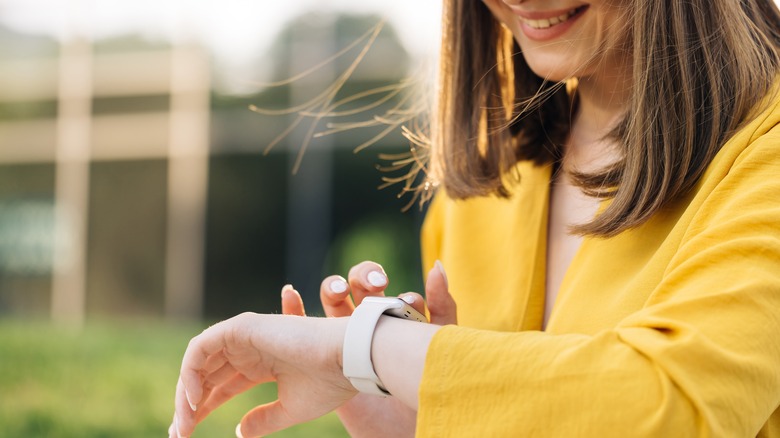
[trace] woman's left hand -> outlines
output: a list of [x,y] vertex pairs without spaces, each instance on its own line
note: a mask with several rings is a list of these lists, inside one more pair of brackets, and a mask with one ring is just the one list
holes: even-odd
[[176,391],[174,420],[168,432],[171,438],[190,437],[198,423],[212,411],[234,396],[261,383],[276,381],[278,385],[278,400],[255,408],[245,415],[236,430],[238,437],[263,436],[324,415],[353,397],[357,392],[342,373],[341,356],[347,318],[305,318],[294,316],[245,313],[210,327],[191,340],[184,355]]

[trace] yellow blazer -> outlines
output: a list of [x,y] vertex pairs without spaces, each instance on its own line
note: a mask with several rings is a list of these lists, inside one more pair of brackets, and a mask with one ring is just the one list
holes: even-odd
[[448,272],[451,291],[458,305],[459,326],[447,326],[436,334],[428,352],[421,386],[417,430],[418,437],[683,437],[700,436],[725,437],[780,436],[780,146],[780,100],[774,99],[765,110],[737,132],[722,148],[695,189],[642,226],[608,239],[586,237],[567,271],[546,330],[540,331],[544,310],[547,226],[550,166],[517,165],[521,178],[510,199],[487,197],[456,202],[439,193],[430,208],[422,232],[423,258],[426,270],[439,258]]

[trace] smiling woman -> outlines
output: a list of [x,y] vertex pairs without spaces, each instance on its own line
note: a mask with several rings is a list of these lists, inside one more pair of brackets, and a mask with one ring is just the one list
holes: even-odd
[[335,410],[353,437],[528,436],[712,436],[780,436],[780,200],[780,12],[771,0],[716,1],[710,0],[445,0],[439,84],[430,129],[411,138],[431,156],[420,192],[438,189],[423,226],[423,262],[428,271],[424,300],[418,293],[401,294],[405,303],[430,316],[430,324],[394,318],[383,310],[406,306],[396,300],[363,299],[383,295],[391,280],[380,265],[366,261],[321,282],[320,297],[328,319],[304,318],[303,303],[291,285],[282,288],[283,315],[243,314],[215,325],[190,341],[182,363],[170,436],[189,436],[197,424],[225,401],[262,381],[278,382],[279,400],[250,410],[235,429],[239,437],[265,435]]

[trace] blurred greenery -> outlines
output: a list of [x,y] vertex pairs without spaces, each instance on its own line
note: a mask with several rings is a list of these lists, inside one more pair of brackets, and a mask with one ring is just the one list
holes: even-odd
[[[0,403],[0,434],[4,437],[50,437],[65,438],[166,436],[172,413],[172,401],[181,357],[189,339],[201,331],[202,327],[169,325],[150,321],[102,323],[90,323],[84,330],[68,329],[41,322],[0,320]],[[275,385],[263,385],[230,401],[200,425],[193,437],[231,436],[242,415],[254,406],[273,400],[275,393]],[[346,433],[334,413],[319,419],[273,435],[280,437],[346,437]]]

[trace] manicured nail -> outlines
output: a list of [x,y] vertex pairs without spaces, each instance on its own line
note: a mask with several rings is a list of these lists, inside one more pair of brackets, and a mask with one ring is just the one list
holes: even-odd
[[446,273],[442,264],[439,260],[436,260],[435,265],[437,267],[445,281],[445,283],[448,287],[448,281]]
[[382,273],[378,271],[370,271],[367,277],[370,284],[376,287],[382,287],[387,285],[387,277]]
[[191,408],[194,413],[197,409],[196,405],[191,401],[188,393],[186,389],[185,390],[185,395],[189,405]]
[[348,286],[346,282],[344,280],[340,279],[336,279],[331,282],[329,286],[330,290],[334,293],[341,294],[347,291]]
[[288,290],[292,290],[294,289],[292,285],[291,284],[288,284],[284,285],[281,291],[281,295],[283,299],[284,296],[286,291]]
[[239,438],[243,438],[243,436],[241,430],[241,425],[240,423],[236,426],[235,433],[236,437]]
[[404,301],[408,304],[412,305],[416,301],[414,295],[408,295],[401,298]]

